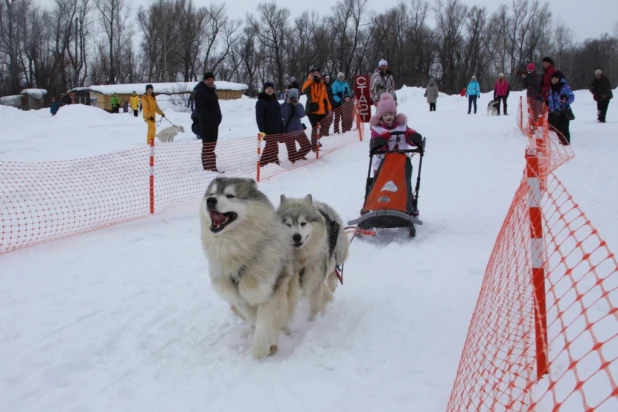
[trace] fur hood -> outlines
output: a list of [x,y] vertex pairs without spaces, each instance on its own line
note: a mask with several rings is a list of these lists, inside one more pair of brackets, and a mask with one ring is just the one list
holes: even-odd
[[[407,116],[402,113],[397,114],[397,115],[393,124],[393,127],[401,126],[407,124]],[[375,115],[373,115],[370,120],[370,126],[373,127],[381,123],[381,120]]]

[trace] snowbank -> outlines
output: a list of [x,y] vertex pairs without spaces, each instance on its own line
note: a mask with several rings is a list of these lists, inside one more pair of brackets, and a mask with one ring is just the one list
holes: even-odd
[[11,96],[6,96],[0,97],[0,106],[10,106],[16,108],[21,106],[21,102],[22,96],[20,95],[9,95]]
[[[156,94],[160,94],[165,93],[167,94],[191,92],[198,82],[173,82],[171,83],[148,83],[126,84],[102,85],[95,85],[73,89],[70,91],[80,91],[89,90],[105,94],[121,93],[122,94],[129,94],[135,91],[140,94],[144,94],[146,85],[151,84],[153,85],[153,89]],[[244,84],[221,81],[215,81],[216,88],[220,90],[238,90],[243,91],[249,87]]]

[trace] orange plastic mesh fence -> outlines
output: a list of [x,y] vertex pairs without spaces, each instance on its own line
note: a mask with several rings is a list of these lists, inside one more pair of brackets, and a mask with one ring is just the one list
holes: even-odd
[[[0,254],[33,245],[74,235],[150,215],[150,147],[136,149],[75,160],[36,163],[0,162]],[[263,158],[264,141],[260,144],[262,153],[258,155],[258,137],[218,141],[215,145],[204,145],[198,140],[190,142],[156,142],[154,149],[154,213],[160,213],[182,204],[199,200],[211,180],[218,176],[258,178],[258,164]],[[348,128],[339,130],[342,134],[334,134],[332,123],[330,135],[321,137],[320,157],[358,139],[363,127],[354,124],[356,109],[353,102],[341,113],[350,116]],[[308,164],[318,156],[312,150],[307,153],[308,160],[296,162],[294,166],[288,161],[285,142],[289,137],[281,134],[280,150],[277,157],[281,165],[270,164],[259,168],[262,180],[292,168]],[[216,167],[221,173],[204,170]],[[208,155],[214,150],[215,157]],[[306,137],[311,130],[307,129]]]
[[[541,243],[532,243],[531,205],[535,204],[528,194],[530,190],[528,178],[524,177],[516,193],[491,255],[471,323],[447,411],[550,411],[554,412],[583,411],[618,411],[618,262],[589,220],[551,170],[573,155],[569,150],[555,146],[557,139],[549,130],[545,120],[544,130],[527,133],[535,147],[542,149],[540,163],[545,162],[545,174],[541,176],[541,201],[539,205],[543,234]],[[542,256],[543,282],[535,287],[532,275],[534,254]],[[542,353],[548,353],[547,366],[539,381],[537,367],[539,344]],[[540,305],[537,292],[544,289],[544,305]],[[536,327],[540,324],[542,336],[536,337]]]

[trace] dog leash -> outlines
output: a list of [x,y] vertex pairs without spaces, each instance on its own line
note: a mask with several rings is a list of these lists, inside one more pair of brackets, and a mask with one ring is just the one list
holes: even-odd
[[[358,233],[359,234],[370,236],[376,236],[376,232],[373,230],[362,230],[355,226],[348,226],[343,229],[347,234],[353,232],[352,238],[348,241],[350,245]],[[335,268],[335,273],[339,281],[343,286],[343,278],[344,264],[342,264],[340,268],[337,264]]]
[[176,128],[176,130],[180,131],[180,129],[166,117],[162,117],[165,119],[175,128]]

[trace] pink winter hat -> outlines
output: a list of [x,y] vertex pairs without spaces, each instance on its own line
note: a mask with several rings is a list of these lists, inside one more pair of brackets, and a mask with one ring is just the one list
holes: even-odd
[[383,93],[380,97],[376,114],[370,120],[370,126],[374,126],[378,124],[381,119],[382,115],[386,113],[392,113],[396,115],[396,121],[400,124],[404,124],[408,121],[404,114],[397,114],[397,107],[396,103],[391,94],[387,93]]
[[527,66],[527,71],[535,71],[535,67],[534,63],[529,63]]
[[383,114],[388,113],[392,113],[397,114],[397,107],[396,103],[391,94],[387,93],[382,93],[379,100],[378,105],[377,114],[378,118],[381,118]]

